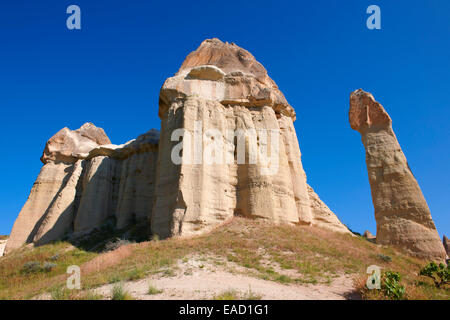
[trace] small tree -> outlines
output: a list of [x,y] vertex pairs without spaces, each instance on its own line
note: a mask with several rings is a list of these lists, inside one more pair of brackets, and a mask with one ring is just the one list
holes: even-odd
[[397,272],[390,271],[386,271],[384,274],[383,290],[384,290],[385,295],[391,298],[398,299],[402,299],[405,293],[405,287],[400,284],[401,278],[400,274]]
[[441,262],[438,266],[435,262],[430,262],[424,267],[420,270],[419,275],[422,276],[426,276],[432,279],[434,283],[437,288],[442,288],[440,287],[450,283],[450,266],[446,266],[442,263]]

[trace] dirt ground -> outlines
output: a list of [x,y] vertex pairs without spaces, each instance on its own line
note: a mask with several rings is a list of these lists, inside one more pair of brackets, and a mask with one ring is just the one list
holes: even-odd
[[[353,280],[350,276],[342,275],[335,278],[328,284],[286,284],[265,280],[241,273],[240,270],[232,270],[228,267],[218,266],[198,257],[191,257],[179,262],[177,268],[168,275],[163,273],[155,275],[136,281],[122,282],[123,287],[134,299],[145,300],[208,299],[212,299],[225,292],[234,292],[240,299],[246,299],[251,295],[260,299],[287,300],[335,300],[358,299],[358,296],[354,293]],[[108,284],[95,289],[95,292],[102,295],[106,298],[110,298],[114,284]],[[163,292],[150,295],[148,295],[149,285]]]

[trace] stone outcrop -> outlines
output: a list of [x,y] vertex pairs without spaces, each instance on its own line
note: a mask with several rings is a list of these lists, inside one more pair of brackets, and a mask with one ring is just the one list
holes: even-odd
[[350,96],[350,104],[349,117],[351,128],[360,132],[366,152],[366,161],[377,225],[377,232],[376,241],[381,244],[395,246],[421,258],[427,259],[444,260],[445,252],[425,199],[401,149],[393,130],[391,119],[383,107],[374,98],[371,94],[360,89],[353,92]]
[[7,247],[8,251],[30,242],[40,245],[70,235],[83,235],[113,219],[118,230],[140,222],[146,222],[153,233],[162,238],[200,234],[213,228],[237,215],[265,219],[279,223],[315,225],[339,232],[350,233],[307,184],[294,124],[296,114],[265,69],[250,53],[234,44],[225,43],[217,39],[203,41],[199,48],[188,56],[176,75],[166,80],[160,91],[159,114],[161,121],[161,132],[153,130],[124,145],[112,145],[103,130],[87,123],[75,131],[64,128],[48,141],[41,159],[44,165],[32,189],[28,200],[16,220]]
[[447,256],[450,257],[450,241],[444,234],[443,239],[443,244],[446,251]]
[[45,164],[52,162],[58,163],[62,162],[71,163],[75,162],[79,159],[83,159],[87,157],[89,152],[100,145],[112,144],[103,129],[95,127],[92,123],[86,123],[79,129],[72,131],[66,127],[62,129],[51,138],[46,144],[41,160]]
[[0,257],[2,257],[4,253],[5,245],[6,247],[7,240],[0,240]]
[[[296,114],[265,69],[250,53],[234,44],[225,43],[217,39],[203,41],[197,50],[189,54],[176,75],[166,80],[160,92],[159,113],[161,120],[161,135],[155,194],[155,205],[151,221],[152,231],[162,237],[193,235],[211,229],[236,215],[262,218],[277,222],[294,223],[311,225],[317,223],[335,230],[349,232],[313,192],[313,208],[302,164],[298,141],[293,124]],[[206,150],[208,143],[219,142],[221,151],[218,157],[210,163],[195,158],[196,142],[194,136],[200,134],[200,143]],[[183,162],[175,165],[171,159],[171,151],[179,145],[181,139],[171,141],[172,133],[178,129],[183,129]],[[274,141],[278,143],[277,157],[268,162],[261,161],[261,147],[271,148]],[[240,148],[240,137],[236,137],[236,132],[255,133],[242,139]],[[244,151],[246,163],[239,163],[239,150]],[[269,142],[268,131],[279,134]],[[257,161],[250,161],[252,150],[257,154]],[[215,129],[214,133],[207,134],[208,129]]]
[[152,130],[134,140],[123,145],[112,145],[103,130],[88,122],[78,130],[62,129],[47,142],[41,160],[44,164],[36,181],[33,186],[28,199],[15,222],[4,253],[6,253],[26,243],[44,244],[54,240],[60,239],[69,234],[82,234],[102,225],[107,219],[114,218],[117,228],[148,219],[153,205],[154,182],[159,134],[157,130]]
[[375,240],[376,238],[377,237],[373,235],[370,231],[366,230],[363,234],[363,237],[367,239],[368,240]]

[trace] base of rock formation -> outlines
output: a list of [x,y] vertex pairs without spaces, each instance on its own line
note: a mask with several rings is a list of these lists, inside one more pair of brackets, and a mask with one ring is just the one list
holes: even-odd
[[[81,235],[101,226],[109,219],[116,220],[115,226],[119,229],[143,220],[147,221],[153,206],[154,181],[159,134],[155,129],[123,145],[112,145],[103,130],[88,123],[74,131],[64,128],[48,141],[41,159],[44,164],[27,200],[14,225],[4,253],[6,253],[27,243],[43,244],[73,235]],[[99,145],[97,142],[109,144]]]

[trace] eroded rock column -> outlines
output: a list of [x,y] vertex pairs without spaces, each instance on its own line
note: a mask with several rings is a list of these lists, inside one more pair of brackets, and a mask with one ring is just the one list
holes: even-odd
[[376,243],[395,246],[421,258],[441,260],[445,259],[445,252],[425,199],[403,153],[392,128],[392,121],[385,109],[377,102],[371,94],[360,89],[353,92],[350,96],[350,104],[349,117],[351,128],[360,132],[366,152],[366,161],[377,225]]
[[[327,215],[335,216],[320,200],[315,193],[314,211],[301,160],[301,154],[293,123],[296,114],[263,66],[247,51],[234,44],[225,43],[217,39],[210,39],[203,42],[198,49],[189,55],[176,75],[166,80],[160,92],[159,113],[161,120],[161,134],[155,193],[155,203],[150,224],[153,232],[161,237],[184,236],[203,233],[237,215],[266,219],[273,222],[311,225],[316,224],[340,232],[350,232],[338,220]],[[213,144],[219,145],[221,162],[208,163],[209,147]],[[171,152],[182,144],[182,162],[174,163]],[[200,156],[191,154],[198,142],[191,141],[196,133],[200,135]],[[178,130],[184,130],[183,141],[178,134],[175,141],[171,141],[172,134]],[[187,152],[186,145],[191,151]]]

